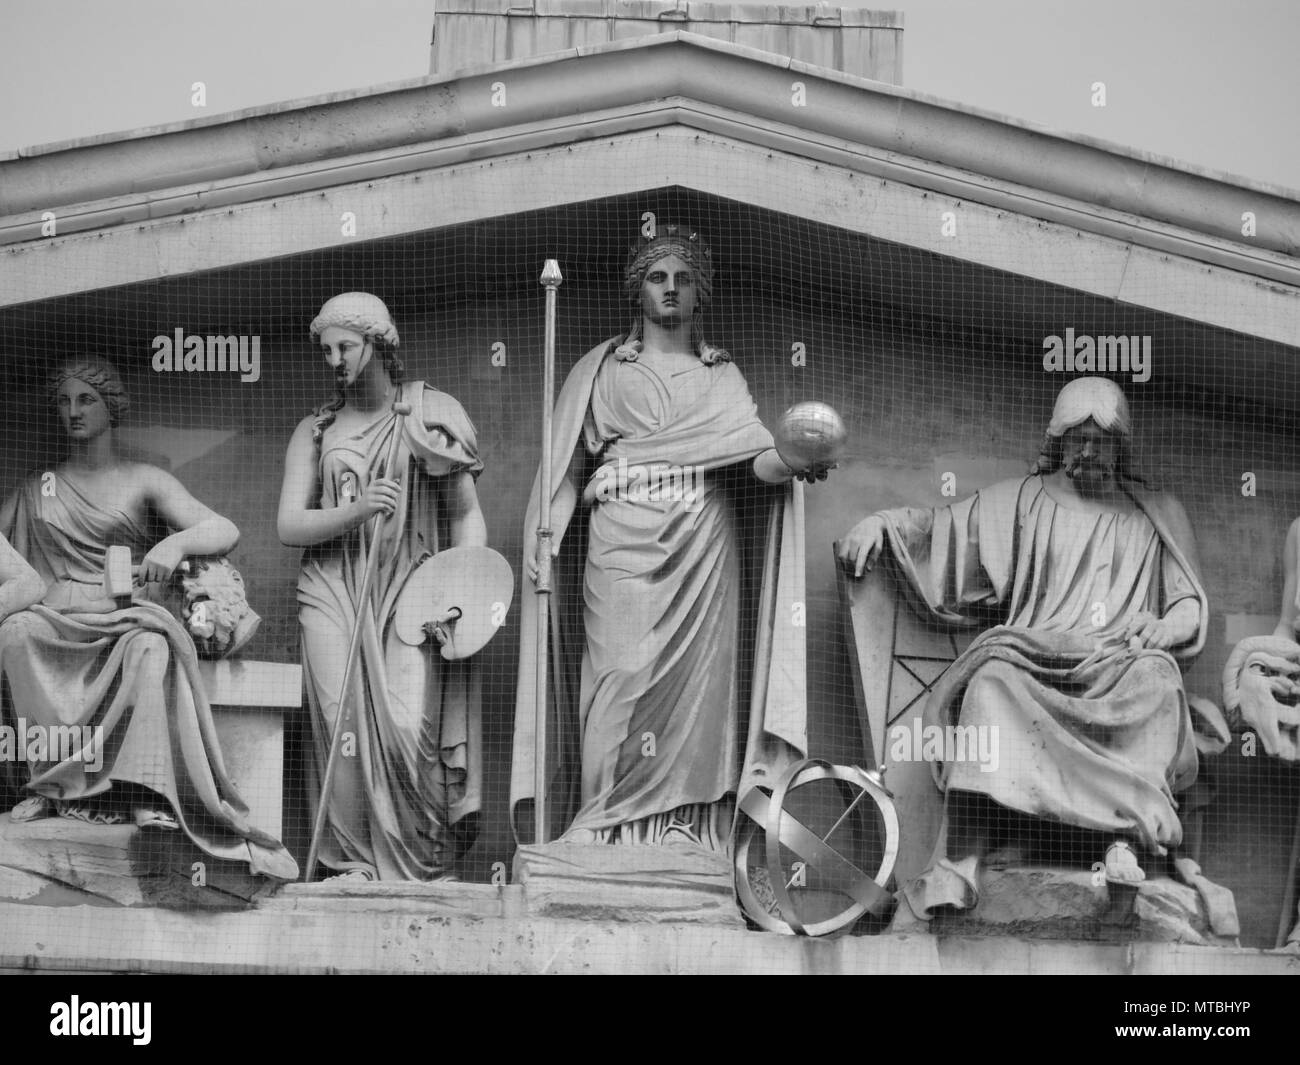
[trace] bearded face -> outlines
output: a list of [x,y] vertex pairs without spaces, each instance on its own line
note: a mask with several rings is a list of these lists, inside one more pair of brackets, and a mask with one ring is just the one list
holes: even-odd
[[1062,437],[1062,468],[1069,478],[1082,487],[1100,487],[1112,481],[1118,467],[1120,452],[1120,437],[1103,429],[1094,420],[1089,419],[1080,425],[1068,429]]
[[1223,679],[1225,708],[1230,712],[1238,712],[1245,723],[1254,730],[1267,753],[1286,761],[1300,761],[1300,646],[1290,640],[1273,636],[1244,638],[1234,649],[1225,668]]

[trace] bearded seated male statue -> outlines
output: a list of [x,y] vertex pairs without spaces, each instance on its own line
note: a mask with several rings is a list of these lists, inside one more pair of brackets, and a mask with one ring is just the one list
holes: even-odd
[[918,919],[975,908],[981,896],[981,867],[1008,867],[1032,861],[1083,865],[1121,888],[1135,888],[1147,877],[1143,865],[1163,873],[1171,866],[1216,902],[1219,934],[1235,934],[1235,910],[1189,859],[1173,862],[1184,835],[1176,796],[1198,778],[1198,747],[1221,750],[1228,733],[1216,706],[1187,698],[1180,666],[1199,652],[1205,641],[1209,606],[1198,572],[1191,526],[1176,499],[1150,488],[1132,468],[1130,411],[1120,388],[1109,380],[1082,378],[1061,389],[1037,464],[1028,476],[999,482],[952,506],[884,510],[861,521],[837,547],[850,578],[861,578],[887,551],[896,577],[939,625],[988,625],[934,684],[924,711],[924,726],[978,736],[978,749],[996,745],[996,759],[936,757],[930,766],[945,807],[930,867],[902,887],[906,904]]

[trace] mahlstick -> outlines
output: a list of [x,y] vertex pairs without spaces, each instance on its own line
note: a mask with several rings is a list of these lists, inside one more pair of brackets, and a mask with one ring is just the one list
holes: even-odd
[[[375,546],[381,524],[385,515],[378,513],[370,520],[369,552],[363,535],[361,547],[366,560],[362,582],[355,603],[355,619],[338,700],[338,706],[329,755],[322,779],[318,806],[314,822],[304,880],[308,884],[312,880],[328,808],[328,800],[337,763],[347,711],[348,698],[360,645],[363,616],[379,557]],[[392,479],[402,434],[400,420],[411,412],[412,406],[397,400],[392,405],[394,428],[381,477]],[[359,534],[363,534],[365,527],[364,523]]]

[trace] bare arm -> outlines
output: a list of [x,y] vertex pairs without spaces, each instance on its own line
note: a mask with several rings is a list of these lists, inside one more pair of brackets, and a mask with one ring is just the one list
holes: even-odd
[[26,608],[37,602],[45,595],[46,586],[35,570],[18,554],[4,537],[0,535],[0,620]]
[[140,575],[143,582],[167,580],[184,557],[191,555],[214,555],[229,553],[239,542],[239,530],[230,520],[218,514],[193,497],[174,476],[156,467],[144,467],[143,474],[146,501],[173,532],[158,543],[142,560]]
[[300,422],[287,449],[277,521],[278,537],[286,546],[305,547],[335,539],[357,527],[377,513],[391,514],[396,506],[400,489],[396,481],[380,477],[368,485],[361,498],[348,505],[323,509],[319,508],[320,489],[315,445],[312,439],[312,418]]
[[1295,624],[1297,619],[1296,592],[1297,580],[1297,551],[1300,546],[1300,517],[1291,524],[1286,538],[1283,561],[1284,565],[1284,586],[1279,619],[1274,631],[1275,636],[1292,640],[1296,638]]
[[486,525],[480,508],[473,476],[467,471],[436,481],[441,504],[449,515],[451,545],[455,547],[462,546],[486,546],[487,540]]
[[796,472],[786,465],[774,448],[770,448],[756,456],[753,462],[753,470],[756,476],[764,482],[776,484],[783,484],[792,480]]

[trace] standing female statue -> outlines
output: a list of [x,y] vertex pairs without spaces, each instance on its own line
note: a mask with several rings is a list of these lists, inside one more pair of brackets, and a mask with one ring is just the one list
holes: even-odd
[[[638,309],[630,333],[596,346],[570,372],[555,407],[553,469],[538,471],[525,527],[526,569],[536,578],[535,533],[542,485],[553,494],[555,639],[550,668],[554,747],[548,754],[548,825],[571,842],[654,844],[688,843],[723,852],[727,847],[736,795],[755,782],[769,783],[806,749],[803,600],[803,563],[794,471],[779,458],[741,374],[728,353],[704,341],[700,317],[712,296],[713,268],[709,249],[697,234],[669,227],[634,251],[624,277],[625,294]],[[534,800],[535,611],[524,606],[511,800],[518,834],[529,821]],[[825,477],[822,469],[799,476]]]
[[[152,465],[126,460],[114,448],[115,429],[128,408],[128,397],[113,366],[101,361],[82,361],[63,367],[52,380],[53,399],[70,447],[65,461],[30,477],[0,510],[0,527],[47,585],[40,603],[9,617],[0,627],[0,667],[7,695],[6,715],[53,737],[59,727],[76,726],[79,740],[66,757],[33,761],[24,789],[30,793],[10,814],[18,822],[54,813],[94,823],[114,823],[131,817],[137,825],[180,829],[212,856],[247,862],[254,873],[296,879],[297,865],[277,839],[249,824],[247,808],[226,775],[191,636],[155,599],[185,557],[223,554],[233,549],[240,537],[236,526],[195,499],[175,477]],[[127,546],[139,563],[140,588],[125,607],[105,593],[106,554],[111,546]],[[156,543],[149,531],[159,522],[171,531]]]
[[[399,639],[392,624],[395,601],[412,569],[428,556],[451,546],[484,546],[487,535],[474,483],[482,468],[473,424],[457,401],[422,381],[404,383],[398,333],[384,303],[372,294],[353,292],[330,298],[310,327],[335,377],[335,397],[299,423],[288,447],[277,529],[284,544],[305,548],[298,585],[303,668],[314,733],[314,779],[322,777],[339,713],[339,698],[353,626],[362,625],[359,666],[354,670],[343,741],[329,795],[317,799],[329,804],[320,862],[337,873],[372,879],[430,880],[447,874],[452,861],[472,842],[481,789],[478,673],[470,662],[445,662],[428,646],[410,646]],[[379,552],[378,568],[366,603],[355,603],[370,552]],[[401,433],[394,479],[382,476],[393,433]],[[394,415],[394,402],[407,403],[410,414]],[[369,518],[381,516],[371,542]]]

